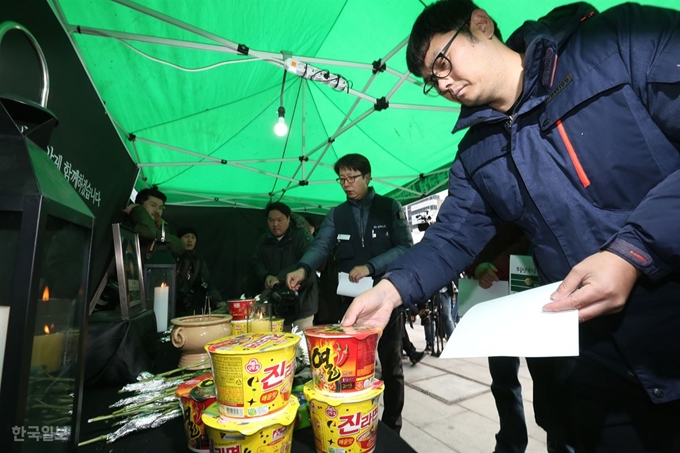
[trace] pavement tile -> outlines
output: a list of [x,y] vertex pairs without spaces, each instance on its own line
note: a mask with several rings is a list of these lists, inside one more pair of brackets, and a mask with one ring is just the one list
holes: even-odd
[[446,370],[441,370],[428,365],[422,361],[414,366],[410,362],[407,358],[403,363],[404,377],[406,382],[413,383],[425,379],[437,376],[446,375],[448,374]]
[[461,451],[453,449],[446,443],[439,440],[435,437],[407,421],[404,421],[401,432],[401,437],[408,442],[411,447],[418,452],[437,453],[462,453]]
[[[492,453],[495,445],[495,434],[499,428],[498,417],[490,387],[491,379],[488,369],[487,358],[439,359],[428,354],[417,366],[411,366],[408,360],[404,360],[405,389],[404,424],[400,435],[417,451],[428,453]],[[545,433],[535,422],[532,401],[533,384],[525,360],[521,359],[519,373],[522,389],[529,440],[526,453],[542,453],[546,451]],[[409,332],[411,340],[419,351],[424,349],[425,343],[423,327],[416,324]]]
[[416,426],[425,426],[433,423],[437,423],[442,420],[465,411],[467,409],[455,404],[449,404],[442,402],[407,385],[405,388],[405,403],[402,418],[407,421]]
[[431,365],[433,366],[447,371],[451,373],[485,385],[490,386],[492,380],[489,372],[488,365],[483,366],[458,359],[439,359]]
[[[488,453],[493,452],[495,445],[495,433],[497,429],[497,423],[483,416],[471,411],[466,411],[461,413],[440,421],[421,428],[423,430],[454,450],[461,453]],[[419,451],[430,453],[429,450],[416,449]]]
[[454,403],[484,393],[490,393],[490,389],[488,385],[484,385],[452,374],[443,375],[421,380],[413,383],[408,383],[412,386],[422,390],[432,396],[448,403]]

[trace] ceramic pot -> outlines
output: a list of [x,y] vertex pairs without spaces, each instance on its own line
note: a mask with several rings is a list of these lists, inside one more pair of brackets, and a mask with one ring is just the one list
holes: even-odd
[[[171,338],[173,346],[183,351],[179,363],[180,368],[188,366],[189,369],[199,369],[210,368],[209,356],[204,348],[205,344],[220,338],[228,336],[232,334],[231,322],[232,316],[224,314],[213,314],[209,315],[197,315],[174,318],[171,322],[174,326],[171,333]],[[201,362],[205,362],[200,365],[190,366]]]

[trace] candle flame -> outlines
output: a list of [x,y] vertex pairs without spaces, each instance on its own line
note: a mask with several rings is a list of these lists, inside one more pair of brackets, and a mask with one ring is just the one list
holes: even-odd
[[43,292],[42,297],[42,301],[48,301],[49,299],[49,288],[46,286]]
[[167,287],[168,286],[165,282],[161,282],[163,283],[159,286],[163,287]]
[[45,334],[49,335],[50,333],[50,329],[48,325],[44,325],[44,330]]

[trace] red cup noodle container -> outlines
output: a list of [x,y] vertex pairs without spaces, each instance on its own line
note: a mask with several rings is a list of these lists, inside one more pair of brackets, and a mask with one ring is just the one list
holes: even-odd
[[249,316],[252,311],[254,304],[254,299],[246,299],[242,300],[232,300],[228,301],[230,313],[233,320],[244,320]]
[[307,328],[304,332],[308,347],[312,377],[315,388],[322,392],[341,393],[359,392],[371,388],[374,378],[376,349],[381,330],[375,328],[363,326],[343,327],[339,325],[326,325]]
[[188,448],[195,452],[209,452],[209,439],[202,419],[202,415],[205,410],[216,401],[216,396],[213,377],[210,373],[189,380],[179,385],[174,395],[180,400],[184,421],[184,425]]
[[304,387],[304,396],[308,400],[310,415],[310,420],[315,440],[316,451],[320,453],[369,453],[374,451],[377,440],[379,402],[380,396],[384,390],[383,381],[375,380],[369,389],[359,392],[339,394],[331,394],[319,391],[309,381]]

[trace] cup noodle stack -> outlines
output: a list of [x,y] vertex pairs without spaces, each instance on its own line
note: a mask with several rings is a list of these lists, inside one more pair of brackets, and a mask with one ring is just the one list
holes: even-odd
[[346,328],[339,325],[314,326],[304,330],[309,352],[310,364],[313,379],[304,386],[304,395],[309,403],[310,417],[315,439],[316,450],[320,453],[332,453],[340,451],[347,453],[368,453],[374,451],[377,438],[379,398],[385,388],[383,382],[375,379],[375,357],[380,330],[367,327],[357,326]]
[[205,349],[210,354],[217,400],[203,412],[202,420],[206,427],[211,451],[251,451],[261,453],[283,453],[291,451],[294,423],[300,403],[292,393],[296,351],[300,339],[298,335],[287,333],[247,333],[223,338],[206,344]]

